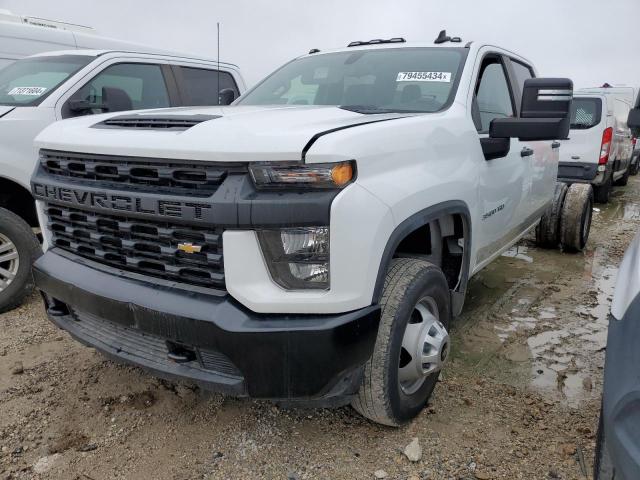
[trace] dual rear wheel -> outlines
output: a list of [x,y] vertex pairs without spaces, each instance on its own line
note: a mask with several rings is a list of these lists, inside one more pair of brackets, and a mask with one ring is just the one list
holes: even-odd
[[590,231],[594,199],[593,188],[588,184],[573,184],[569,186],[563,183],[557,183],[553,201],[544,214],[536,230],[536,243],[540,246],[546,248],[556,248],[560,245],[564,251],[573,252],[581,251],[585,248]]

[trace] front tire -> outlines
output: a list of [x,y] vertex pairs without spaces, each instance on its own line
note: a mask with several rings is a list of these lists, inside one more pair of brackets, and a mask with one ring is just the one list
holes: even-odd
[[33,289],[33,280],[31,272],[31,266],[42,250],[40,245],[30,226],[21,218],[8,210],[0,207],[0,313],[8,311],[20,305]]
[[420,413],[425,406],[435,387],[441,368],[449,353],[450,344],[447,331],[451,316],[450,293],[446,278],[440,268],[428,262],[415,259],[394,259],[387,274],[381,302],[381,319],[373,355],[365,366],[363,382],[357,395],[351,404],[360,414],[377,423],[392,426],[398,426],[408,422]]

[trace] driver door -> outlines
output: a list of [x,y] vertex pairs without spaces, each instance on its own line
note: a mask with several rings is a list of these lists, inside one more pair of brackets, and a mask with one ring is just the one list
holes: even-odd
[[[528,152],[517,138],[510,138],[510,152],[505,156],[488,160],[481,158],[482,163],[479,168],[479,183],[477,207],[479,216],[478,245],[476,260],[476,270],[481,268],[498,254],[522,232],[527,199],[531,188],[528,172]],[[489,135],[489,128],[492,120],[496,118],[514,117],[518,116],[513,87],[510,82],[503,56],[496,53],[486,53],[477,72],[474,92],[472,100],[472,117],[478,133],[478,140]]]

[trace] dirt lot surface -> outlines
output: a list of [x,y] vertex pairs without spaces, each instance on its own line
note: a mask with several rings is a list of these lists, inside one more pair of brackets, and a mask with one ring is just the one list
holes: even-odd
[[[140,370],[117,365],[73,340],[47,322],[40,300],[34,295],[25,307],[0,316],[0,480],[11,479],[285,479],[590,479],[600,398],[608,313],[618,264],[640,222],[640,181],[633,176],[627,188],[617,189],[610,205],[594,210],[594,223],[587,252],[575,255],[539,250],[526,240],[472,279],[464,315],[455,324],[453,358],[436,389],[431,405],[411,425],[393,430],[364,421],[349,407],[333,410],[283,410],[269,403],[235,399],[157,380]],[[410,461],[402,451],[416,437],[422,451],[419,461]]]

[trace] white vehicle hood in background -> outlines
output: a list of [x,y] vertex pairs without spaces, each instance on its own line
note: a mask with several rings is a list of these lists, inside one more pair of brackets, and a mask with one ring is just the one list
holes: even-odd
[[[49,149],[87,153],[231,162],[300,160],[305,147],[315,135],[332,130],[370,122],[403,117],[407,114],[386,114],[364,115],[335,107],[315,106],[239,106],[232,107],[179,108],[89,116],[55,123],[43,131],[36,139],[36,147]],[[121,115],[140,115],[162,118],[173,116],[208,115],[220,115],[220,118],[209,120],[183,131],[159,130],[128,128],[93,128],[96,124]]]

